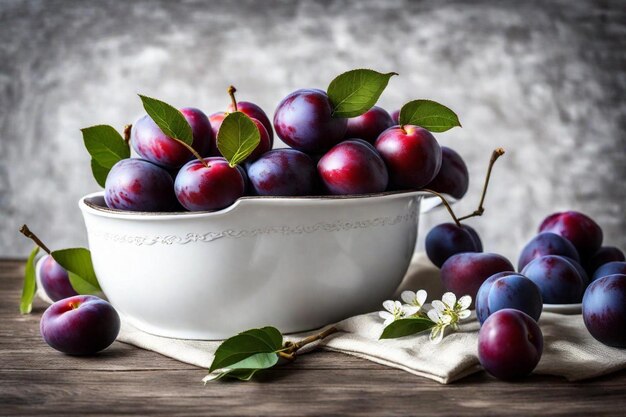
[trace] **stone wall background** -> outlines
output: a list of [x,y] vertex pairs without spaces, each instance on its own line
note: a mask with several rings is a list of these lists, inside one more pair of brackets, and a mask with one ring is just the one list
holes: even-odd
[[[412,98],[432,98],[456,110],[464,127],[437,136],[441,143],[455,148],[468,162],[472,180],[468,196],[455,207],[463,214],[475,208],[490,151],[500,145],[508,151],[496,167],[484,217],[470,222],[481,234],[487,251],[498,251],[515,261],[522,244],[531,237],[542,217],[558,209],[577,209],[592,215],[605,229],[605,243],[626,247],[626,9],[621,1],[402,1],[398,0],[322,1],[69,1],[0,1],[0,257],[24,257],[31,245],[16,232],[20,224],[28,223],[53,249],[86,244],[84,228],[76,202],[83,195],[99,188],[90,175],[88,154],[83,148],[79,128],[104,122],[121,128],[142,113],[136,93],[150,94],[178,106],[197,106],[209,114],[229,104],[225,89],[231,82],[240,90],[239,99],[258,102],[271,115],[280,98],[300,87],[325,87],[335,75],[358,66],[398,72],[379,103],[390,111]],[[422,217],[419,248],[428,229],[448,217],[441,211]]]

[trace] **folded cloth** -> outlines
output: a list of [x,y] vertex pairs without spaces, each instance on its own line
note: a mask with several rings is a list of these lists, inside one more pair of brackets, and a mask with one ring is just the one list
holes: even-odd
[[[302,353],[318,348],[339,352],[359,357],[446,384],[481,370],[477,355],[477,342],[479,325],[474,315],[460,326],[459,331],[446,335],[440,344],[434,344],[429,341],[428,332],[396,339],[378,340],[383,328],[382,320],[374,312],[349,318],[335,325],[340,331],[322,341],[306,346]],[[572,381],[595,377],[626,368],[626,350],[608,347],[593,339],[584,326],[581,315],[565,315],[543,312],[539,322],[544,338],[544,352],[534,373],[562,376]],[[213,359],[213,354],[221,342],[173,339],[152,335],[141,331],[122,319],[122,327],[117,340],[156,352],[180,361],[208,369]],[[437,271],[423,254],[417,254],[397,293],[407,289],[427,289],[430,300],[439,298],[443,292]],[[286,336],[287,340],[295,341],[317,332]]]

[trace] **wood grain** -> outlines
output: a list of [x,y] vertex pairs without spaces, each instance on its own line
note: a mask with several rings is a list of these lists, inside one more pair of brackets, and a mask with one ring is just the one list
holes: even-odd
[[556,377],[535,376],[513,383],[502,382],[480,373],[446,386],[364,360],[332,352],[316,352],[303,356],[295,362],[267,372],[251,383],[224,382],[204,385],[200,382],[207,371],[159,355],[117,342],[99,355],[79,358],[63,355],[47,347],[39,335],[38,324],[45,305],[37,303],[31,315],[21,316],[18,311],[22,269],[22,261],[0,261],[0,415],[35,415],[39,416],[135,414],[144,415],[217,415],[221,416],[256,415],[289,416],[296,415],[412,415],[473,416],[478,415],[521,416],[621,415],[626,405],[626,372],[580,383],[571,383]]

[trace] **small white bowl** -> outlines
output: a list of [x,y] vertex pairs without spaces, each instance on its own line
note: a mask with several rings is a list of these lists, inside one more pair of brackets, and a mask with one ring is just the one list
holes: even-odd
[[550,312],[567,315],[573,315],[582,313],[582,303],[578,303],[574,304],[543,304],[543,311]]
[[[139,213],[107,209],[101,192],[85,196],[78,202],[85,221],[94,267],[103,291],[114,306],[134,326],[151,334],[186,339],[223,339],[249,328],[272,325],[284,332],[297,332],[317,328],[353,315],[380,308],[380,303],[393,294],[406,272],[415,247],[421,203],[427,192],[394,192],[365,196],[325,197],[244,197],[226,209],[217,212]],[[424,199],[424,208],[430,209],[439,204],[439,198]]]

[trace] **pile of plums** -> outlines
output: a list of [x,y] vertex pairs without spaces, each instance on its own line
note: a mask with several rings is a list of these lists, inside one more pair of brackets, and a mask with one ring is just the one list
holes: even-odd
[[[270,196],[349,195],[379,193],[383,191],[427,188],[461,198],[469,188],[467,166],[456,152],[440,145],[428,130],[412,125],[399,126],[385,110],[375,106],[362,115],[352,118],[333,117],[331,103],[326,93],[316,89],[301,89],[290,94],[280,102],[275,112],[272,124],[264,111],[258,105],[243,101],[236,104],[236,109],[250,117],[260,132],[260,143],[242,164],[232,168],[221,155],[216,142],[217,134],[227,113],[235,110],[233,102],[224,112],[215,113],[208,117],[200,110],[193,108],[179,109],[193,130],[193,148],[207,164],[194,157],[188,149],[165,134],[147,114],[131,125],[130,142],[139,158],[121,159],[109,172],[105,185],[105,200],[108,207],[122,210],[155,212],[183,210],[198,211],[222,209],[232,204],[239,198],[246,195]],[[276,133],[289,148],[273,149],[274,128]]]
[[426,251],[432,262],[441,268],[441,278],[445,288],[458,294],[468,294],[474,297],[477,317],[482,325],[479,336],[479,358],[484,368],[496,377],[507,379],[528,375],[537,364],[541,355],[543,339],[538,323],[544,304],[571,304],[582,303],[583,321],[592,336],[606,345],[626,348],[626,264],[623,252],[618,248],[602,245],[603,236],[602,229],[594,220],[580,212],[567,211],[551,214],[541,223],[538,234],[525,245],[519,257],[517,271],[507,259],[495,253],[482,253],[482,245],[474,229],[462,224],[445,223],[434,227],[426,237]]

